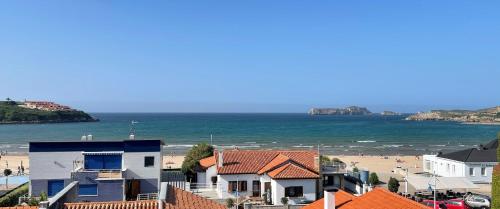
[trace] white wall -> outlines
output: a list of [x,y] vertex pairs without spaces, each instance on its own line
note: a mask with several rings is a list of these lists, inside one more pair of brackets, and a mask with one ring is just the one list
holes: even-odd
[[[124,152],[123,155],[123,163],[124,161],[123,169],[127,169],[126,174],[126,178],[129,179],[133,178],[138,179],[150,179],[155,178],[160,179],[162,162],[161,156],[161,152]],[[144,158],[147,156],[154,156],[154,166],[150,167],[144,167]]]
[[197,183],[201,185],[199,186],[201,186],[207,185],[208,182],[206,180],[206,172],[199,172],[195,173],[197,174]]
[[286,187],[297,186],[302,186],[303,188],[303,193],[304,197],[308,200],[315,201],[316,199],[316,179],[300,179],[280,180],[276,180],[272,179],[271,181],[272,191],[272,201],[274,205],[282,205],[281,200],[281,198],[285,196],[285,189]]
[[259,182],[260,178],[257,174],[240,174],[238,175],[218,175],[218,180],[217,191],[219,198],[223,199],[230,198],[235,198],[235,194],[231,193],[228,193],[228,182],[231,181],[247,181],[247,191],[245,192],[241,192],[240,191],[239,196],[252,196],[252,183],[254,180]]
[[73,169],[73,161],[76,160],[83,161],[83,157],[82,152],[79,151],[75,152],[29,152],[30,175],[30,179],[67,179],[71,177],[71,173]]
[[[434,155],[423,155],[423,167],[425,172],[433,173],[434,170],[437,175],[448,177],[467,177],[471,181],[477,183],[491,183],[492,179],[492,175],[493,167],[498,163],[474,163],[468,162],[466,163],[438,157]],[[486,176],[481,175],[481,167],[486,167]],[[469,173],[469,167],[474,169],[475,175],[471,176]],[[430,170],[425,164],[428,160],[431,164]]]

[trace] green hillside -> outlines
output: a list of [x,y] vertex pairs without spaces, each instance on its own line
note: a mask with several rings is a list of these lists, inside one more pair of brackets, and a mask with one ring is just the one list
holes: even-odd
[[0,101],[0,124],[23,123],[48,123],[71,122],[91,122],[98,121],[86,113],[82,111],[75,110],[65,111],[47,111],[35,109],[30,109],[18,106],[18,105],[23,103],[12,101]]

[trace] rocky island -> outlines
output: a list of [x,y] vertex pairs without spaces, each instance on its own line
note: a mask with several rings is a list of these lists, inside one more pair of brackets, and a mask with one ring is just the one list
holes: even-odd
[[410,116],[406,118],[406,120],[425,121],[423,120],[444,121],[453,121],[465,123],[493,124],[500,124],[500,106],[495,107],[477,110],[434,110],[427,112],[421,112]]
[[363,107],[353,106],[348,106],[350,107],[342,108],[314,108],[310,109],[308,113],[311,115],[368,115],[372,114],[367,108]]
[[13,101],[9,99],[5,101],[0,101],[0,124],[20,124],[43,123],[55,123],[78,122],[94,122],[99,120],[82,111],[73,109],[67,106],[60,105],[53,102],[37,101],[23,101],[25,102]]

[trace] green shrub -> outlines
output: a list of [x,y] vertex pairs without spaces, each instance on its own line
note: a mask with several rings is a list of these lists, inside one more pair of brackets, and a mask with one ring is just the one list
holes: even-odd
[[181,171],[186,174],[195,173],[195,170],[194,170],[199,163],[199,160],[213,155],[214,150],[213,146],[206,143],[199,143],[192,147],[188,152],[182,164]]
[[228,198],[227,200],[226,198],[226,207],[229,208],[233,208],[235,204],[234,200],[232,198]]
[[28,194],[29,188],[28,182],[8,192],[2,196],[0,198],[0,207],[9,207],[16,206],[18,203],[19,197],[24,196],[22,195]]
[[288,205],[288,197],[282,197],[281,199],[281,203],[284,205]]
[[390,177],[388,184],[388,187],[389,191],[393,192],[397,192],[398,191],[400,186],[399,182],[396,178]]
[[379,184],[380,182],[378,176],[375,172],[372,172],[372,174],[371,172],[368,180],[370,184],[374,186],[375,185]]
[[496,166],[494,170],[492,182],[492,205],[491,209],[500,209],[500,164]]

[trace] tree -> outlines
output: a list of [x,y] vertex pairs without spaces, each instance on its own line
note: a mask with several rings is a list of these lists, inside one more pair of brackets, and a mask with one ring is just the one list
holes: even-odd
[[393,192],[397,192],[398,191],[400,186],[399,182],[396,178],[390,177],[388,184],[388,187],[389,191]]
[[379,184],[380,182],[378,176],[375,172],[371,172],[373,173],[370,173],[369,180],[368,180],[370,184],[374,186],[375,185]]
[[281,203],[284,205],[288,205],[288,197],[282,197],[281,199]]
[[352,171],[355,172],[359,172],[359,169],[356,167],[354,167]]
[[[500,164],[496,165],[493,172],[492,183],[492,209],[499,209],[500,207]],[[499,163],[500,161],[500,146],[498,146],[497,151],[497,159]],[[500,132],[498,132],[497,136],[497,140],[500,140]]]
[[40,201],[47,201],[48,200],[48,196],[47,195],[43,190],[40,194]]
[[213,155],[214,147],[206,143],[199,143],[191,148],[186,155],[181,168],[182,172],[186,174],[191,175],[196,171],[194,170],[199,163],[199,160]]
[[320,155],[320,164],[323,165],[327,165],[331,164],[331,161],[329,157],[324,155]]
[[6,188],[8,188],[8,176],[12,174],[12,171],[9,169],[5,169],[3,173],[6,178]]
[[233,199],[231,198],[227,198],[226,200],[226,204],[227,208],[230,208],[234,207],[235,204]]

